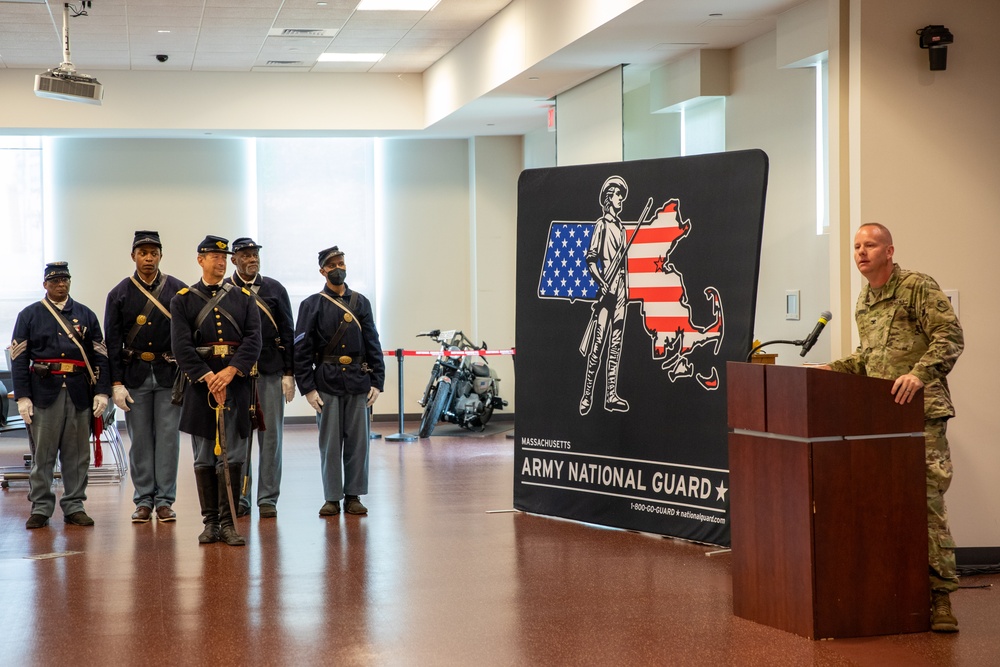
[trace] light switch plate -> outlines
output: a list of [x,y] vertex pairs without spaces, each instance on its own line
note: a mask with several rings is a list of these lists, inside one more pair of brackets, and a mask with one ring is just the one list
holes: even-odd
[[951,302],[951,304],[955,312],[956,316],[960,318],[959,307],[960,303],[959,291],[954,289],[945,289],[944,292]]
[[785,320],[800,320],[800,290],[787,290],[785,294],[785,301],[786,309]]

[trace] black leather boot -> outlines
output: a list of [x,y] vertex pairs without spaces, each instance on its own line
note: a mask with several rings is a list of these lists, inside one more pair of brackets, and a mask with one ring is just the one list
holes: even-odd
[[[224,469],[220,467],[217,473],[219,516],[220,529],[219,538],[230,546],[246,546],[246,540],[238,532],[235,527],[229,501]],[[229,468],[231,487],[234,502],[238,502],[240,496],[242,468],[242,464],[230,464]]]
[[217,478],[214,468],[195,467],[196,484],[203,518],[204,529],[198,538],[199,543],[206,544],[217,542],[219,538],[219,515]]

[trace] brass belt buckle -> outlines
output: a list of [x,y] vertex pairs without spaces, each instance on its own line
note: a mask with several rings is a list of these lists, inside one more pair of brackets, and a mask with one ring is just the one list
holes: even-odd
[[153,353],[148,351],[140,353],[140,358],[142,361],[149,362],[153,361],[157,356]]
[[226,345],[219,345],[217,344],[212,346],[213,356],[224,357],[228,355],[230,346]]
[[66,373],[71,373],[75,370],[75,366],[70,363],[59,363],[59,372]]
[[352,358],[349,356],[341,356],[338,361],[342,364],[347,365],[352,363]]

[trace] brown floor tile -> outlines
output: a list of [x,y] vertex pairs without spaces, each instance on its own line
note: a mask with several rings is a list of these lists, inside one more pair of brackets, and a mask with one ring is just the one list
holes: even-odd
[[[325,665],[932,665],[1000,666],[1000,599],[993,589],[963,589],[952,597],[962,632],[954,636],[923,634],[815,642],[732,616],[729,555],[705,556],[712,547],[519,513],[485,513],[512,506],[513,443],[502,434],[485,438],[430,438],[411,443],[372,442],[370,516],[317,517],[322,501],[314,425],[286,427],[283,483],[277,520],[242,519],[237,523],[249,546],[197,545],[201,525],[187,436],[183,436],[176,523],[133,525],[130,485],[90,485],[86,509],[98,524],[91,529],[64,526],[59,510],[48,529],[24,530],[29,509],[23,484],[0,493],[0,649],[4,664]],[[0,441],[0,466],[20,462],[19,442],[8,433]],[[26,556],[69,551],[82,552],[54,559],[28,560]],[[964,579],[963,584],[994,583],[991,576]]]

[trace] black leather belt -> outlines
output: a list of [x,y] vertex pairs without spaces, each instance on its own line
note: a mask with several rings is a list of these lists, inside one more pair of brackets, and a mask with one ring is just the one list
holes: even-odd
[[203,359],[212,358],[223,358],[234,355],[240,345],[232,344],[222,343],[208,346],[199,346],[195,348],[198,355]]
[[362,363],[363,359],[343,355],[341,356],[326,356],[319,359],[319,363],[327,363],[341,365],[357,365]]
[[34,362],[32,365],[32,371],[40,375],[48,375],[49,373],[60,374],[71,374],[85,371],[85,366],[81,365],[76,365],[71,363],[55,362]]
[[145,351],[141,352],[137,350],[127,349],[126,347],[125,354],[128,362],[138,359],[139,360],[147,362],[151,362],[158,359],[162,359],[169,362],[173,361],[173,357],[167,352],[159,352]]

